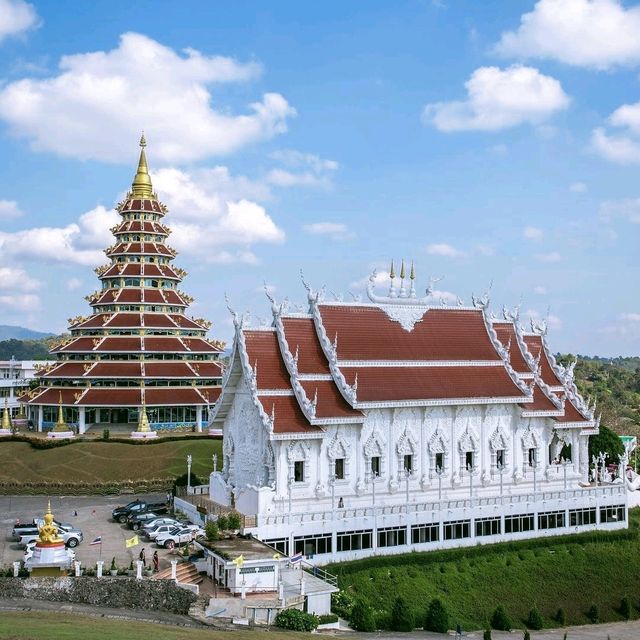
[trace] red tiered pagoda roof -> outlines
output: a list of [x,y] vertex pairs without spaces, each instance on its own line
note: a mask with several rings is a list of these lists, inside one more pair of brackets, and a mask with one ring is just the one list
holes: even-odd
[[29,405],[57,405],[61,396],[64,407],[139,407],[144,403],[148,406],[200,406],[215,402],[220,392],[222,366],[218,359],[224,345],[206,339],[210,324],[206,320],[189,318],[184,314],[192,299],[176,289],[187,273],[171,264],[177,252],[164,243],[171,231],[162,221],[167,211],[154,192],[148,172],[143,137],[138,168],[130,193],[116,208],[122,220],[111,229],[116,242],[104,251],[111,262],[96,270],[102,287],[87,298],[93,310],[92,316],[69,319],[70,336],[52,348],[51,353],[57,355],[58,363],[41,374],[39,388],[30,393]]

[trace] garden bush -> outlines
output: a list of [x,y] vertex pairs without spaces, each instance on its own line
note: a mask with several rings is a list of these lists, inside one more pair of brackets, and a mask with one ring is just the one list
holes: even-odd
[[449,616],[442,602],[438,598],[434,598],[430,603],[426,613],[423,627],[426,630],[441,633],[446,633],[449,628]]
[[318,624],[322,625],[323,624],[331,624],[339,621],[339,616],[333,613],[329,613],[331,614],[325,614],[318,616]]
[[530,633],[528,629],[525,629],[523,633],[523,640],[530,640]]
[[207,541],[214,541],[219,539],[219,529],[218,525],[215,521],[207,520],[205,527],[205,533]]
[[412,631],[414,627],[414,617],[405,600],[398,596],[394,601],[391,613],[391,629],[395,631]]
[[376,631],[376,625],[373,608],[362,600],[357,600],[351,608],[350,625],[355,631],[370,632]]
[[227,516],[221,515],[217,517],[216,523],[220,531],[224,531],[228,529],[229,529],[229,525]]
[[499,605],[495,610],[492,616],[491,621],[491,627],[496,630],[511,631],[512,627],[512,623],[503,606]]
[[483,640],[492,640],[491,631],[492,630],[488,627],[484,630],[483,635]]
[[315,630],[318,625],[318,617],[312,614],[307,613],[297,609],[287,609],[278,613],[275,620],[275,623],[277,627],[294,631],[304,631],[309,632]]
[[556,614],[555,619],[560,626],[565,626],[566,622],[566,616],[565,612],[563,608],[559,608]]
[[599,619],[599,611],[597,605],[593,604],[592,604],[587,613],[587,617],[590,621],[590,622],[594,624],[598,623]]
[[543,628],[543,619],[540,613],[536,607],[530,610],[526,623],[528,628],[534,630],[539,630]]
[[628,620],[631,616],[631,604],[628,598],[624,597],[621,601],[620,606],[620,613],[624,618]]
[[227,515],[228,528],[232,530],[241,529],[242,520],[240,514],[236,512],[232,512]]

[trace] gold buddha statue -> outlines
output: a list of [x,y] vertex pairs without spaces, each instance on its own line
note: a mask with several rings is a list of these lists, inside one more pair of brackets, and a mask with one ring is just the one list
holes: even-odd
[[53,521],[54,521],[54,517],[51,511],[50,501],[49,500],[47,511],[44,517],[44,523],[39,530],[39,534],[40,542],[46,544],[56,543],[61,541],[61,539],[58,535],[58,528]]

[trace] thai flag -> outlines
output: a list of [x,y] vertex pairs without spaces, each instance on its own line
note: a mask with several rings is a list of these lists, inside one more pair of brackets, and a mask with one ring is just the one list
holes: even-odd
[[303,556],[302,552],[298,552],[289,558],[290,563],[292,564],[296,564],[301,562],[303,558]]
[[93,540],[90,544],[91,545],[100,545],[102,544],[102,540],[101,536],[99,536]]

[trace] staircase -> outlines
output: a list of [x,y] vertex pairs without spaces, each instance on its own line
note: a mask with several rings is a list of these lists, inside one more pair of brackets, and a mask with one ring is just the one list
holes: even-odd
[[[178,563],[176,570],[176,582],[182,585],[200,585],[204,579],[199,573],[195,565],[189,562]],[[152,579],[171,579],[171,567],[168,567],[153,575]]]

